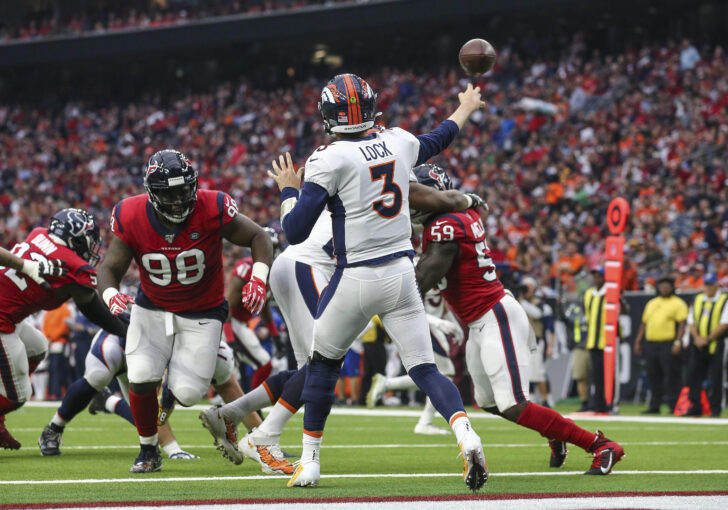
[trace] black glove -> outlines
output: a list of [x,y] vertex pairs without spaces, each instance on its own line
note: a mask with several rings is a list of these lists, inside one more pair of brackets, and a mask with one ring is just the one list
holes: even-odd
[[463,194],[470,198],[472,203],[469,208],[476,209],[481,207],[488,211],[489,211],[489,207],[487,203],[478,195],[474,193],[469,192]]

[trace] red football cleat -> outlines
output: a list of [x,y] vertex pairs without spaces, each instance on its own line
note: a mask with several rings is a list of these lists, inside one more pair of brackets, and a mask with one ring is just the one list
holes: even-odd
[[5,417],[0,415],[0,447],[7,449],[12,449],[16,450],[20,448],[21,444],[12,436],[5,426]]
[[590,468],[584,475],[606,475],[610,473],[614,465],[621,460],[624,455],[624,450],[619,444],[606,438],[602,432],[598,430],[597,436],[589,450],[593,455],[594,459]]

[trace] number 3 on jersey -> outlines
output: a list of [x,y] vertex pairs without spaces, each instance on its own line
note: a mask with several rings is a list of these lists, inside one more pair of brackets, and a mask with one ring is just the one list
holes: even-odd
[[401,189],[394,181],[394,162],[390,162],[370,167],[371,178],[373,182],[384,179],[381,195],[391,194],[392,201],[390,205],[385,205],[385,200],[377,200],[373,202],[373,209],[381,216],[386,219],[392,219],[398,215],[402,206],[402,193]]
[[[204,270],[206,266],[204,252],[196,247],[179,253],[175,256],[174,261],[177,281],[183,285],[191,285],[200,281],[204,274]],[[141,262],[144,268],[148,273],[151,281],[160,286],[167,286],[171,284],[173,279],[173,272],[170,260],[164,253],[145,253],[141,258]]]

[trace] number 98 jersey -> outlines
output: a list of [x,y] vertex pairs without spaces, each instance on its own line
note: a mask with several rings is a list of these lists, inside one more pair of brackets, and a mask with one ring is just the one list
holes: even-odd
[[497,277],[495,268],[485,238],[485,230],[477,212],[469,208],[466,212],[446,214],[437,216],[426,225],[423,234],[423,253],[432,242],[457,243],[459,248],[458,259],[454,262],[443,280],[438,286],[450,307],[457,316],[467,324],[479,319],[493,307],[505,294],[504,287]]
[[197,312],[209,310],[224,304],[224,281],[222,259],[222,240],[220,229],[238,216],[238,209],[234,200],[224,192],[211,190],[199,190],[196,204],[192,213],[185,223],[170,229],[161,224],[146,194],[134,196],[123,200],[115,206],[110,222],[111,231],[134,252],[134,258],[140,269],[141,289],[135,301],[144,308],[157,308],[172,312]]

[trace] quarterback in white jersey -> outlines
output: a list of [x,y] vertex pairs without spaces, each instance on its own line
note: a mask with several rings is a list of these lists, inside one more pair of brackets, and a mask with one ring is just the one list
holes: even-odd
[[464,479],[469,488],[476,490],[485,485],[487,474],[482,446],[470,423],[457,390],[435,367],[424,308],[417,287],[411,257],[415,254],[410,241],[409,196],[411,169],[445,149],[455,137],[471,113],[483,106],[479,90],[471,87],[459,95],[461,104],[454,114],[430,133],[416,137],[398,128],[371,132],[376,114],[376,96],[369,85],[357,75],[346,74],[335,76],[323,90],[319,106],[327,131],[336,134],[336,141],[315,151],[306,164],[305,184],[299,193],[301,171],[295,172],[290,156],[273,163],[274,172],[270,173],[281,189],[281,223],[288,239],[294,245],[307,239],[325,206],[331,212],[334,255],[337,265],[328,286],[322,293],[316,309],[313,346],[301,397],[306,404],[304,419],[303,450],[301,461],[288,485],[293,486],[317,485],[320,477],[319,453],[324,426],[334,398],[334,389],[345,352],[373,315],[379,315],[410,376],[429,397],[440,414],[449,418],[464,458]]

